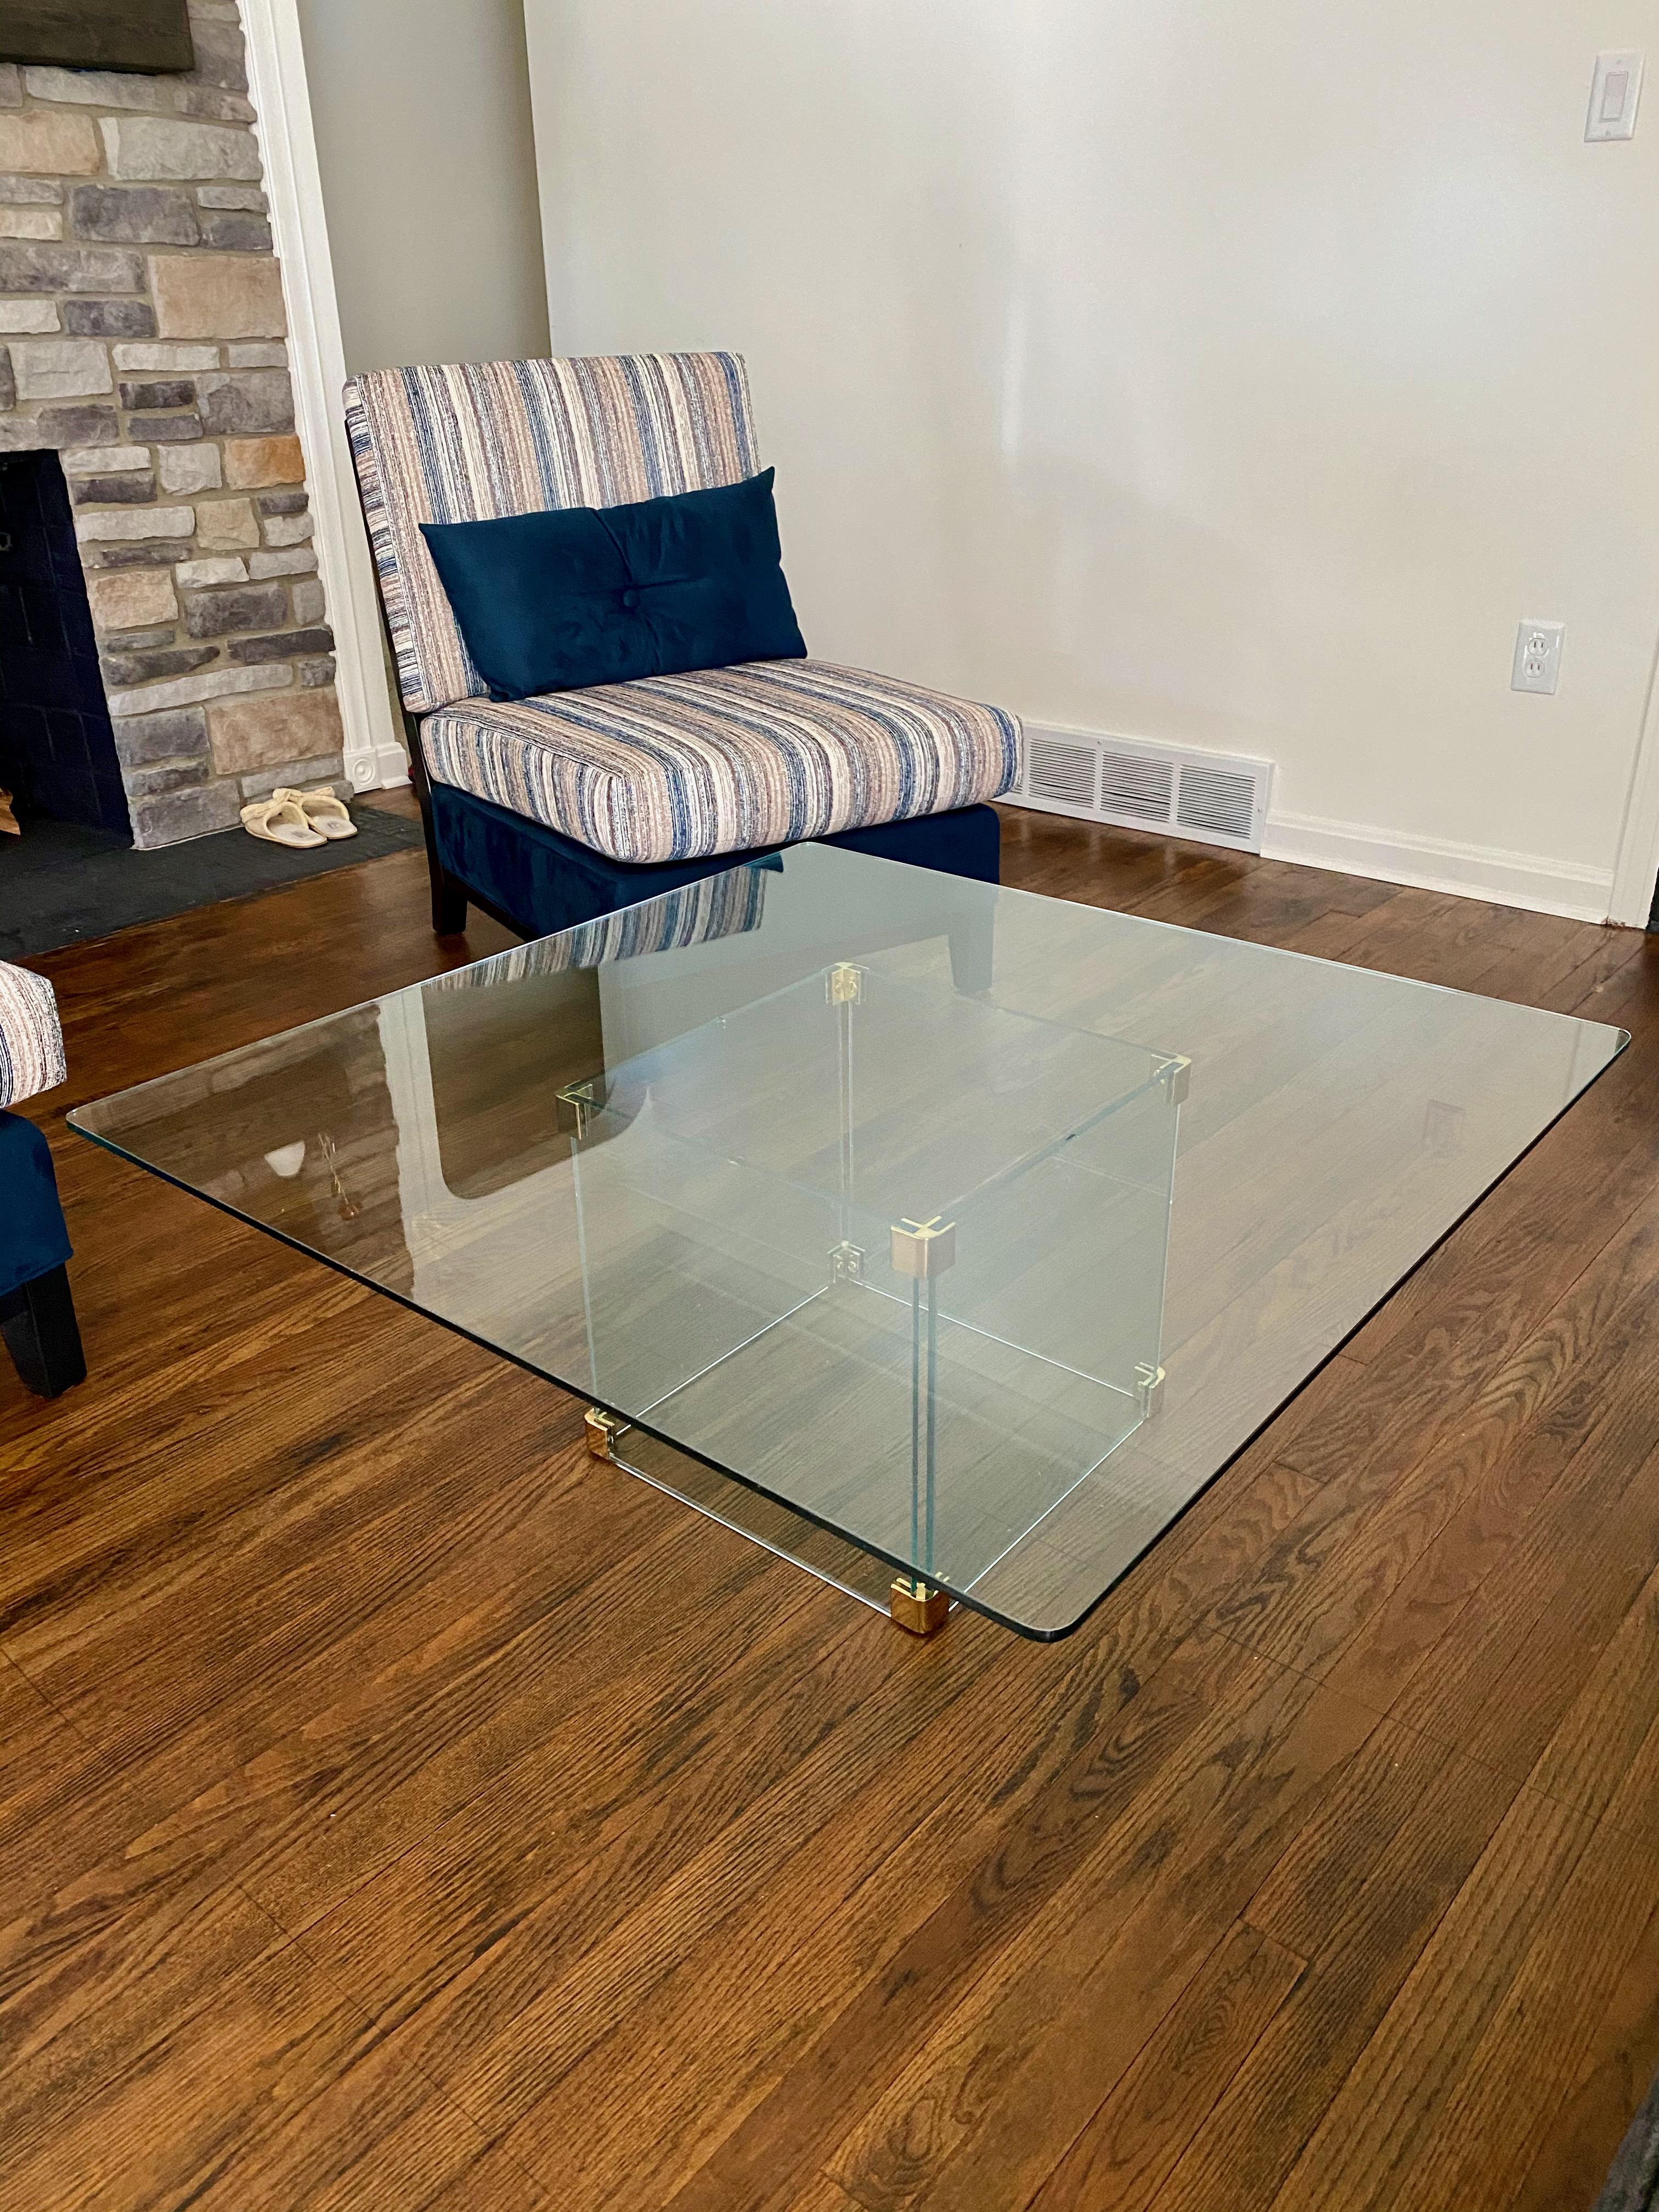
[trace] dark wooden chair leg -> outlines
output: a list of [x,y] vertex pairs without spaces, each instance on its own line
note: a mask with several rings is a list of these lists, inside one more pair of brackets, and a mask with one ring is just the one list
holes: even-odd
[[465,934],[468,913],[468,896],[465,888],[447,875],[434,858],[429,857],[431,890],[432,927],[438,937]]
[[410,759],[410,772],[422,817],[430,882],[432,927],[439,938],[465,933],[469,904],[468,890],[445,871],[439,854],[430,789],[417,723],[405,710],[403,717]]
[[62,1265],[0,1297],[0,1331],[22,1382],[37,1395],[52,1398],[85,1378],[87,1369],[66,1268]]

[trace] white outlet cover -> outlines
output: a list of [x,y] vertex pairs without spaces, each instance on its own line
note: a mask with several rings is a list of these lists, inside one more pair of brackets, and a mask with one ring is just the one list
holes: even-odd
[[1555,694],[1559,678],[1565,625],[1561,623],[1527,619],[1519,624],[1512,667],[1511,687],[1514,690],[1547,695]]
[[1633,139],[1644,71],[1644,56],[1639,50],[1606,51],[1596,57],[1585,131],[1587,143]]

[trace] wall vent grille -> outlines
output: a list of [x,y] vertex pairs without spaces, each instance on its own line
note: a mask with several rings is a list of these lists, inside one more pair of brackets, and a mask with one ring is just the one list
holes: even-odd
[[1273,764],[1263,759],[1194,752],[1152,741],[1101,737],[1090,732],[1028,726],[1026,770],[1012,802],[1082,818],[1156,830],[1253,852],[1261,849]]
[[1100,757],[1099,748],[1035,736],[1030,740],[1027,769],[1027,786],[1032,795],[1091,812],[1096,809]]

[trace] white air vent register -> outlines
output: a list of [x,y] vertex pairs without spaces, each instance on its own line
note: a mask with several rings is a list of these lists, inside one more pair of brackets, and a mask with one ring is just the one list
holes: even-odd
[[1026,773],[1011,799],[1012,802],[1077,817],[1166,833],[1250,851],[1261,849],[1273,764],[1267,760],[1188,750],[1146,740],[1119,738],[1026,724]]

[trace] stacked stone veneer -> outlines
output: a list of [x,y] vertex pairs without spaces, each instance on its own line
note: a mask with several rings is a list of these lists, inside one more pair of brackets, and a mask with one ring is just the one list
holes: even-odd
[[234,0],[191,0],[198,66],[189,76],[155,76],[0,65],[0,449],[56,448],[68,483],[136,843],[155,847],[235,824],[242,804],[281,782],[332,781],[341,775],[342,726],[283,340],[285,322]]

